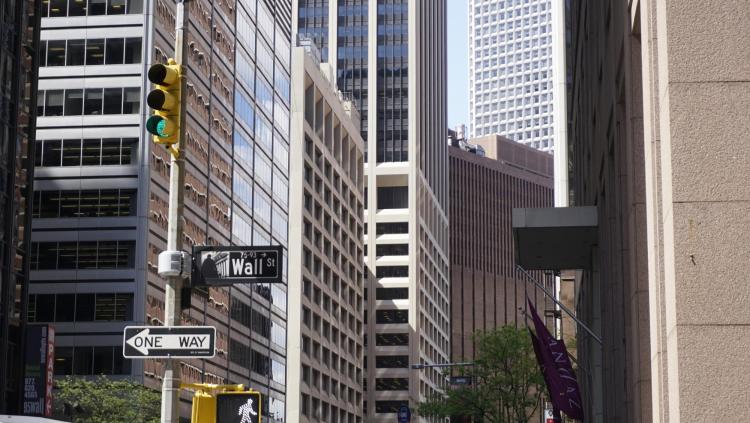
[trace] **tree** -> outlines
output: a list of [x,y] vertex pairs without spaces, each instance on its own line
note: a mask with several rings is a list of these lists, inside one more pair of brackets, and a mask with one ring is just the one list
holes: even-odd
[[476,347],[476,358],[471,366],[462,367],[464,375],[471,377],[472,385],[449,386],[444,393],[435,395],[419,405],[419,413],[424,416],[445,417],[459,416],[472,417],[477,421],[492,423],[527,423],[532,416],[540,403],[540,396],[544,389],[543,378],[536,360],[530,337],[527,330],[508,326],[487,331],[479,331],[474,334],[474,340]]
[[101,423],[152,423],[159,422],[161,397],[159,393],[131,380],[112,380],[102,376],[92,380],[68,377],[55,381],[54,404],[54,412],[56,416],[64,416],[72,419],[72,422]]

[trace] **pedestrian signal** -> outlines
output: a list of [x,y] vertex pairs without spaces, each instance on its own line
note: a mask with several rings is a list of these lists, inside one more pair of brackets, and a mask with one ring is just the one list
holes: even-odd
[[261,393],[253,391],[240,392],[226,392],[216,394],[216,405],[217,409],[216,416],[216,422],[227,423],[261,423]]

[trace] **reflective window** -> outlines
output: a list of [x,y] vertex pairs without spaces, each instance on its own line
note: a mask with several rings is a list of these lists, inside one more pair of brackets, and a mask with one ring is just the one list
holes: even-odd
[[376,310],[376,324],[397,324],[408,323],[408,310]]
[[408,368],[409,362],[408,355],[376,355],[376,368]]

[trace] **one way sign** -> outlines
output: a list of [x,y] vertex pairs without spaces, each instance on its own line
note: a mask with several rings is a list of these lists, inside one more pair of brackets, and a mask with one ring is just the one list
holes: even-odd
[[124,329],[123,340],[123,357],[128,358],[211,358],[215,356],[215,345],[216,331],[215,327],[201,326],[166,327],[150,326],[129,326]]

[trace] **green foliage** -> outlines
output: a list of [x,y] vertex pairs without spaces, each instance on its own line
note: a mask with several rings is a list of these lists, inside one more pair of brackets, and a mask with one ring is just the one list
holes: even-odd
[[160,408],[161,398],[159,393],[129,380],[112,380],[102,376],[92,380],[68,377],[55,381],[54,402],[54,415],[66,419],[71,419],[75,423],[154,423],[160,421]]
[[543,379],[536,360],[528,331],[509,326],[499,328],[474,334],[476,349],[476,358],[473,366],[460,367],[462,375],[471,377],[473,385],[463,386],[449,386],[443,394],[431,398],[419,405],[419,413],[424,416],[444,417],[459,416],[473,417],[475,421],[481,421],[489,423],[527,423],[539,405],[540,396],[544,389]]

